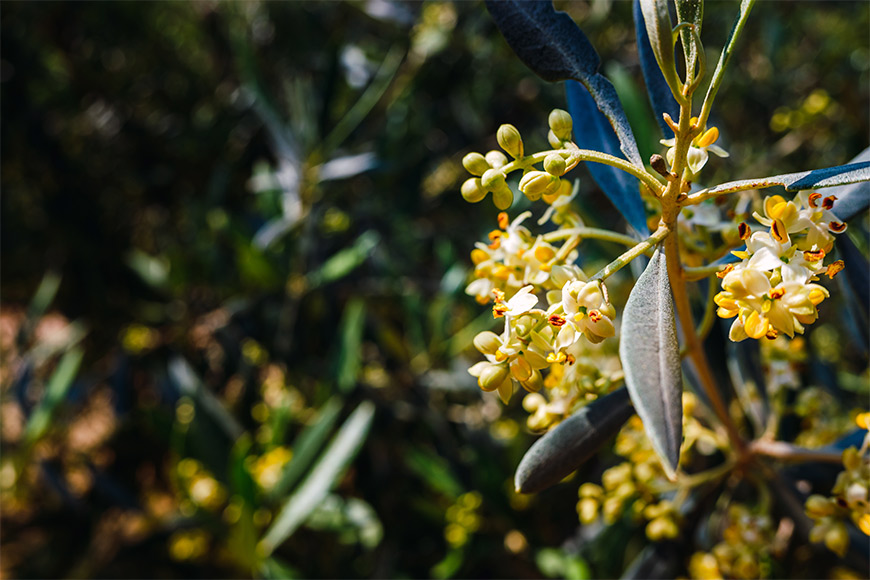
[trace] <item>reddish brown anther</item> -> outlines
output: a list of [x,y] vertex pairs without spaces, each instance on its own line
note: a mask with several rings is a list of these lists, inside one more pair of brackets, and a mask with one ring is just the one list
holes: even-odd
[[825,197],[822,202],[822,207],[827,210],[833,209],[832,208],[834,203],[837,199],[837,197],[833,195],[830,196],[826,197]]
[[557,314],[552,314],[548,319],[549,323],[554,326],[559,327],[563,326],[566,322],[566,319],[561,316]]
[[746,222],[741,222],[738,226],[738,232],[740,240],[746,240],[750,237],[751,233],[750,228]]
[[829,222],[829,229],[835,233],[840,233],[846,230],[846,224],[840,222],[834,221]]
[[843,260],[838,260],[828,265],[826,273],[831,280],[839,272],[844,269],[845,265]]
[[822,198],[822,195],[816,192],[814,192],[809,195],[808,200],[809,205],[814,208],[818,208],[818,200]]
[[499,228],[503,230],[507,229],[509,222],[508,214],[505,212],[500,212],[497,217]]
[[736,267],[735,266],[734,264],[728,264],[724,269],[718,272],[716,272],[716,276],[719,278],[723,278]]

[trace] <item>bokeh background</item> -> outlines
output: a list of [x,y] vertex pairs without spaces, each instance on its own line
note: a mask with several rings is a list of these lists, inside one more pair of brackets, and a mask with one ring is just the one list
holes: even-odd
[[[480,2],[355,2],[224,3],[1,3],[0,10],[0,110],[2,114],[2,310],[0,314],[2,445],[0,484],[3,577],[614,577],[627,567],[646,544],[642,530],[618,524],[602,535],[577,525],[576,484],[610,465],[605,452],[571,482],[533,497],[513,493],[512,471],[533,439],[518,399],[505,408],[465,372],[476,357],[470,339],[493,322],[487,309],[465,295],[471,246],[495,226],[496,209],[488,202],[469,206],[459,195],[464,153],[493,149],[498,124],[513,122],[533,147],[546,144],[546,113],[564,104],[561,87],[538,80],[512,55]],[[866,2],[759,2],[714,111],[730,161],[710,161],[710,182],[844,164],[867,146],[870,123],[870,7]],[[590,37],[625,104],[645,158],[658,150],[659,133],[643,91],[629,2],[561,2]],[[730,3],[709,2],[703,37],[712,68],[736,10]],[[584,214],[599,226],[620,225],[602,193],[580,172]]]

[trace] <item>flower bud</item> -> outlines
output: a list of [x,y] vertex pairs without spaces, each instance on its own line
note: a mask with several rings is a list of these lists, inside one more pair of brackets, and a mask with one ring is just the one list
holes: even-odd
[[505,184],[504,187],[493,192],[493,202],[498,209],[505,210],[511,206],[513,202],[513,194],[509,187],[508,188]]
[[493,191],[500,189],[506,185],[505,177],[500,169],[489,169],[481,176],[481,184],[486,190]]
[[499,127],[497,134],[497,139],[499,146],[503,149],[510,155],[515,158],[522,158],[524,152],[522,139],[518,130],[512,125],[508,124],[504,124]]
[[546,404],[546,401],[544,397],[538,393],[532,393],[525,396],[522,402],[522,406],[524,410],[531,413],[535,412],[539,407]]
[[501,340],[498,335],[490,331],[484,331],[475,336],[473,343],[476,349],[483,354],[494,354],[501,345]]
[[543,386],[543,378],[541,372],[537,369],[532,369],[530,377],[526,380],[521,383],[524,389],[530,392],[535,393],[539,391]]
[[520,179],[519,188],[530,200],[535,201],[540,198],[551,185],[555,179],[551,174],[543,171],[529,171]]
[[473,175],[478,176],[482,176],[484,172],[490,169],[490,165],[482,154],[475,152],[473,152],[468,154],[463,158],[462,163],[466,170]]
[[485,391],[491,391],[497,389],[508,377],[509,370],[507,365],[501,365],[491,364],[482,371],[478,380],[478,383],[481,389]]
[[492,150],[485,155],[485,159],[492,168],[499,169],[508,163],[507,157],[501,152],[497,150]]
[[550,128],[554,135],[562,141],[570,141],[573,127],[573,123],[571,115],[567,112],[560,109],[555,109],[549,114],[548,121]]
[[598,511],[599,505],[598,501],[589,497],[581,499],[577,504],[577,510],[580,522],[584,524],[590,524],[596,520],[598,516]]
[[646,534],[649,539],[655,541],[666,539],[672,539],[677,537],[679,533],[679,530],[675,522],[670,517],[658,517],[649,522],[646,528]]
[[549,130],[547,138],[548,142],[552,148],[556,149],[560,149],[563,147],[564,143],[554,134],[552,130]]
[[814,494],[807,499],[805,503],[805,510],[807,515],[816,519],[830,515],[834,512],[834,507],[830,500],[822,495]]
[[521,382],[528,380],[531,377],[532,369],[529,363],[521,355],[512,361],[510,365],[510,370],[513,377]]
[[554,178],[545,190],[543,195],[552,195],[559,192],[561,190],[561,186],[563,182],[560,178]]
[[480,178],[474,177],[466,180],[461,187],[461,194],[465,200],[471,203],[476,203],[481,201],[487,194],[487,190],[482,185]]
[[847,529],[842,522],[838,522],[833,524],[824,536],[824,542],[827,547],[841,557],[843,557],[848,549],[849,545],[849,537]]
[[556,153],[552,153],[546,157],[543,164],[546,171],[553,176],[560,177],[565,173],[567,166],[565,159],[560,155]]

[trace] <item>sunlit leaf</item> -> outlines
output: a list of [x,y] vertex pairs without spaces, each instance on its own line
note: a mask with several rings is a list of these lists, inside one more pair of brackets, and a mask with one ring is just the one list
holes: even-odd
[[[837,199],[832,210],[834,214],[838,216],[842,222],[848,221],[867,210],[870,205],[870,181],[865,181],[867,180],[840,186],[825,192],[826,195],[835,195]],[[865,162],[870,162],[870,148],[867,148],[860,154],[850,161],[851,164]]]
[[[639,167],[643,167],[632,132],[613,85],[599,72],[600,58],[586,36],[566,13],[556,11],[550,2],[526,2],[518,0],[487,0],[486,5],[507,42],[525,64],[543,79],[552,82],[572,79],[581,82],[591,95],[598,109],[604,114],[618,138],[623,156]],[[575,118],[575,128],[586,122],[584,118]]]
[[672,23],[667,0],[640,0],[640,6],[649,42],[659,68],[667,84],[671,87],[672,93],[679,90],[681,83],[677,75],[674,58],[674,44],[672,30]]
[[175,383],[182,394],[191,397],[196,404],[197,408],[205,412],[225,433],[231,442],[238,439],[244,431],[233,415],[229,413],[221,401],[208,389],[203,385],[201,380],[188,361],[179,356],[174,356],[168,363],[169,376]]
[[342,426],[309,475],[294,494],[285,501],[274,521],[259,544],[259,551],[268,556],[298,528],[337,483],[346,468],[362,447],[374,416],[375,407],[373,403],[366,401],[361,403]]
[[679,115],[679,106],[672,93],[658,65],[650,43],[640,6],[640,0],[634,0],[634,12],[635,30],[639,57],[642,71],[654,115],[665,137],[670,137],[672,132],[663,119],[663,113],[668,113],[672,118],[677,119]]
[[454,500],[462,493],[463,489],[451,472],[448,463],[441,457],[433,453],[422,450],[409,449],[405,455],[405,465],[423,479],[430,488]]
[[317,418],[304,428],[293,443],[293,454],[292,458],[283,471],[279,480],[269,495],[273,497],[278,497],[289,491],[311,465],[335,424],[343,407],[343,403],[340,397],[334,396],[319,411]]
[[559,482],[575,470],[599,450],[601,446],[614,436],[633,413],[627,389],[620,389],[603,397],[584,407],[550,431],[531,446],[519,464],[515,477],[515,487],[519,493],[532,493],[540,491]]
[[314,287],[343,278],[363,263],[380,240],[378,233],[372,230],[368,230],[359,236],[351,246],[340,251],[332,256],[317,270],[309,274],[310,285]]
[[[595,103],[587,90],[579,83],[570,80],[565,83],[569,112],[575,120],[574,127],[574,140],[580,148],[598,150],[621,158],[618,140],[603,114],[597,110]],[[623,215],[631,226],[640,234],[645,235],[648,231],[643,201],[640,196],[638,182],[636,178],[613,166],[588,161],[586,165],[594,179],[614,205]]]
[[365,302],[362,298],[357,297],[350,300],[345,307],[340,326],[340,349],[336,366],[336,383],[340,391],[346,393],[355,385],[361,362],[361,347],[366,315]]
[[84,354],[82,348],[73,348],[64,354],[46,385],[44,394],[40,402],[31,415],[26,425],[23,438],[26,443],[33,443],[42,437],[48,429],[55,412],[60,403],[64,400],[78,372]]
[[[704,196],[710,196],[753,189],[761,189],[776,186],[782,186],[787,190],[793,192],[870,181],[870,161],[857,163],[761,178],[749,179],[729,182],[704,190]],[[864,189],[865,203],[864,207],[867,207],[866,193],[868,189]],[[861,193],[857,196],[861,200]],[[837,215],[843,219],[848,219],[844,217]]]
[[673,477],[678,463],[682,436],[682,382],[681,365],[672,300],[672,295],[664,252],[661,248],[656,251],[632,290],[624,310],[619,352],[625,374],[625,382],[635,408],[643,422],[645,430],[668,475]]
[[[703,0],[675,0],[676,13],[678,23],[687,22],[693,24],[696,28],[697,33],[700,38],[703,16]],[[695,43],[694,36],[688,28],[684,28],[680,32],[685,58],[688,65],[687,84],[694,78],[696,60],[698,52],[698,48]]]

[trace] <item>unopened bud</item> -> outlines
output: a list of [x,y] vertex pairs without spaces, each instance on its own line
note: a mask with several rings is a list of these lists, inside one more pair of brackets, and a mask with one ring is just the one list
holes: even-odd
[[550,130],[547,137],[548,139],[548,144],[555,149],[561,149],[565,143],[560,139],[558,138],[552,130]]
[[543,164],[545,171],[554,176],[560,177],[565,173],[567,166],[565,159],[560,155],[556,153],[552,153],[546,157]]
[[834,507],[828,498],[821,495],[816,494],[810,496],[805,503],[805,510],[807,515],[816,519],[830,515],[834,512]]
[[476,349],[483,354],[494,354],[501,345],[501,341],[498,335],[490,331],[484,331],[475,336],[473,343]]
[[474,177],[466,180],[461,187],[461,194],[465,200],[471,203],[476,203],[482,200],[486,196],[487,190],[482,185],[480,178]]
[[492,391],[498,388],[508,377],[509,370],[507,366],[503,364],[499,365],[493,364],[485,368],[478,379],[478,383],[481,389],[485,391]]
[[849,545],[849,537],[847,529],[842,522],[838,522],[833,524],[824,536],[824,542],[827,547],[841,557],[843,557],[848,549]]
[[521,383],[524,388],[528,391],[534,393],[540,390],[543,386],[543,378],[540,371],[537,369],[532,369],[531,373],[529,378]]
[[549,115],[548,120],[550,128],[556,137],[563,141],[567,141],[571,140],[573,125],[572,116],[567,112],[560,109],[554,109]]
[[677,537],[679,533],[679,530],[675,522],[671,519],[667,517],[658,517],[649,522],[646,528],[646,534],[649,539],[655,541],[666,539],[672,539]]
[[518,130],[513,125],[505,124],[499,127],[497,134],[497,139],[499,146],[503,149],[510,155],[515,158],[522,158],[524,153],[523,148],[523,144],[521,136]]
[[507,157],[500,151],[496,150],[492,150],[485,155],[485,159],[492,168],[499,169],[508,163]]
[[462,164],[467,171],[473,175],[478,176],[482,176],[490,167],[490,165],[482,154],[475,152],[473,152],[466,155],[462,160]]
[[589,497],[584,497],[577,504],[577,510],[580,522],[587,525],[590,524],[596,520],[598,516],[598,512],[599,504],[597,500]]
[[501,188],[493,192],[493,202],[496,207],[501,210],[506,210],[513,204],[513,193],[507,185],[505,185]]
[[551,186],[553,182],[558,180],[549,173],[544,171],[529,171],[520,179],[519,188],[530,200],[534,201],[540,198],[547,190]]

